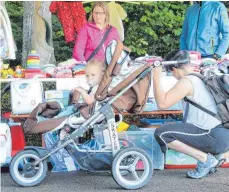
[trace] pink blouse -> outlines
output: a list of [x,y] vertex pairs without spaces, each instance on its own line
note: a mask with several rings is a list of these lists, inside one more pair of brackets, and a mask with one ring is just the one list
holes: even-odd
[[[99,29],[95,24],[96,23],[86,23],[81,29],[78,34],[74,48],[73,53],[73,58],[74,58],[78,61],[86,61],[86,60],[92,53],[97,47],[100,43],[108,27],[102,30]],[[94,57],[95,59],[104,60],[105,60],[105,50],[107,45],[113,40],[119,40],[119,37],[117,29],[113,26],[106,40],[99,51]]]

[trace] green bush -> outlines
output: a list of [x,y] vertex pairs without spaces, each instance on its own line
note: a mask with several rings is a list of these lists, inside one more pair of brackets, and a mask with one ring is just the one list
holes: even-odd
[[180,35],[185,12],[188,5],[181,2],[161,2],[157,1],[146,5],[142,4],[140,5],[133,5],[122,3],[124,8],[128,14],[128,18],[126,18],[124,22],[125,30],[125,44],[131,48],[133,53],[135,57],[138,56],[143,55],[147,53],[151,55],[158,55],[163,56],[171,50],[177,49],[179,45],[179,39]]

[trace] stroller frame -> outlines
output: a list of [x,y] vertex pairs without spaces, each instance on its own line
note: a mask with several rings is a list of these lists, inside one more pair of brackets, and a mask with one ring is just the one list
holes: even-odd
[[[27,184],[20,182],[15,174],[14,165],[18,158],[20,158],[20,153],[23,155],[32,151],[37,153],[37,157],[36,161],[25,166],[27,170],[28,169],[34,169],[38,166],[43,163],[47,163],[47,159],[53,154],[70,144],[74,144],[76,150],[80,152],[87,152],[112,153],[114,159],[112,163],[112,172],[117,172],[117,166],[113,164],[121,161],[119,157],[123,158],[123,153],[128,152],[125,154],[129,155],[133,154],[140,155],[140,157],[136,157],[136,159],[141,159],[147,168],[147,171],[143,174],[141,182],[131,183],[126,183],[119,179],[120,175],[125,175],[129,173],[127,171],[120,174],[113,173],[113,177],[117,184],[126,189],[137,189],[142,187],[148,183],[151,178],[153,174],[153,169],[152,160],[148,154],[144,150],[137,148],[132,147],[128,148],[128,147],[121,150],[120,148],[117,130],[116,129],[115,115],[113,109],[111,105],[115,101],[128,90],[140,80],[144,78],[148,74],[152,71],[153,66],[150,66],[138,75],[137,78],[128,85],[115,96],[100,102],[105,104],[88,119],[74,131],[70,134],[65,136],[65,138],[56,142],[50,150],[47,150],[46,148],[30,146],[29,147],[25,147],[24,151],[20,152],[15,156],[10,165],[10,170],[11,176],[16,183],[23,186],[33,186],[39,184],[45,177],[45,176],[38,181],[32,184]],[[74,140],[75,139],[81,136],[89,129],[100,119],[105,117],[107,122],[111,144],[111,149],[91,150],[80,149],[77,145]],[[136,165],[138,161],[136,161],[135,163],[134,170]],[[124,152],[122,153],[119,156],[119,152]],[[83,169],[85,168],[78,165]],[[133,169],[133,166],[130,168]]]
[[120,149],[117,130],[116,131],[115,115],[111,106],[111,104],[130,88],[140,80],[144,78],[152,69],[152,67],[149,67],[138,76],[134,81],[112,98],[93,115],[81,125],[70,135],[65,137],[66,138],[62,141],[58,141],[63,143],[61,143],[61,145],[54,149],[50,149],[48,153],[33,165],[37,166],[39,163],[46,159],[51,155],[70,144],[74,144],[77,150],[81,152],[108,152],[110,151],[98,150],[87,150],[79,149],[74,140],[76,138],[81,136],[91,127],[101,118],[105,116],[106,120],[107,120],[109,133],[111,144],[111,148],[113,155],[114,156]]

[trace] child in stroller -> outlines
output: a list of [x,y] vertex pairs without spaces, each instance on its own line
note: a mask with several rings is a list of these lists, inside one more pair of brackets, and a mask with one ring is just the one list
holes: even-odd
[[[90,86],[90,87],[89,91],[82,87],[77,87],[71,91],[70,98],[70,103],[75,105],[75,110],[76,110],[80,107],[82,103],[84,103],[88,105],[92,105],[95,101],[95,94],[98,88],[100,82],[103,76],[105,69],[106,69],[105,64],[103,61],[95,59],[91,59],[87,64],[85,69],[85,73],[88,85]],[[79,125],[83,123],[86,119],[79,113],[78,115],[74,115],[69,119],[73,125]],[[66,129],[62,129],[60,132],[60,139],[62,140],[69,130],[67,131]],[[99,108],[97,105],[95,110]]]

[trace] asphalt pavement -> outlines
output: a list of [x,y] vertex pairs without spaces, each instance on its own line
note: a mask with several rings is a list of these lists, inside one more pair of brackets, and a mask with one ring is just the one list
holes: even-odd
[[[93,192],[100,192],[115,191],[119,192],[124,191],[128,191],[119,187],[115,182],[110,174],[106,173],[97,173],[79,172],[57,173],[49,172],[44,180],[40,185],[33,187],[20,187],[12,180],[8,171],[4,169],[1,174],[1,192]],[[219,169],[218,172],[207,177],[202,179],[196,180],[186,178],[185,175],[188,170],[158,170],[154,171],[153,177],[149,183],[144,188],[134,191],[149,192],[229,192],[229,168]]]

